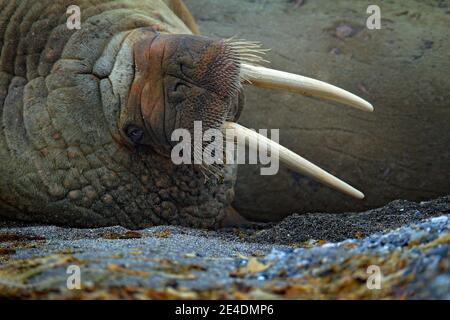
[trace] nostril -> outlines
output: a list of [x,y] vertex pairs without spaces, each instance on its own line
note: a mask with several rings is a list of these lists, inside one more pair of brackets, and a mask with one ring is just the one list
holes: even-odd
[[184,91],[187,87],[184,83],[180,82],[177,82],[174,87],[174,92],[177,92],[184,93]]
[[137,126],[133,125],[128,125],[125,130],[126,135],[130,138],[129,139],[135,143],[139,143],[143,140],[144,136],[144,130],[141,128]]
[[182,70],[186,67],[184,67],[184,64],[185,63],[181,62],[179,63],[180,73],[184,75],[184,71]]
[[179,70],[182,76],[183,75],[187,77],[190,77],[192,74],[192,70],[194,67],[192,60],[193,59],[191,59],[187,57],[180,57],[177,62]]
[[183,62],[179,64],[180,71],[183,76],[190,77],[192,75],[191,68],[186,65],[186,63],[183,63]]
[[187,93],[188,88],[189,90],[189,86],[184,83],[180,81],[177,81],[177,82],[173,84],[172,90],[170,91],[168,96],[169,100],[169,102],[177,104],[182,102],[186,99]]

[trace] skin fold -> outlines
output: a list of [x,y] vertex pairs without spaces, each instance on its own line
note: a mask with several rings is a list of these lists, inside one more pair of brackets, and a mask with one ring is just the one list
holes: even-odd
[[[203,169],[190,165],[174,165],[169,158],[170,132],[179,127],[189,128],[193,120],[205,120],[205,128],[219,128],[226,119],[236,120],[242,101],[239,86],[239,66],[232,63],[232,52],[223,41],[193,35],[187,24],[196,32],[195,25],[179,0],[168,4],[188,23],[183,22],[164,2],[155,0],[137,1],[8,1],[0,2],[0,40],[2,44],[0,82],[1,115],[0,144],[0,215],[21,220],[81,227],[120,225],[130,228],[138,228],[165,223],[208,228],[220,226],[230,211],[237,168],[230,166],[221,167],[221,179],[208,179]],[[69,30],[66,26],[68,5],[78,5],[81,9],[81,30]]]

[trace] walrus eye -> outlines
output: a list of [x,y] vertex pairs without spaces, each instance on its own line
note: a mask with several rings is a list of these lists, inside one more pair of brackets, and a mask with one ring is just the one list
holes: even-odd
[[131,125],[127,126],[125,131],[126,135],[130,138],[131,141],[135,143],[139,143],[143,140],[144,136],[144,130],[134,125]]

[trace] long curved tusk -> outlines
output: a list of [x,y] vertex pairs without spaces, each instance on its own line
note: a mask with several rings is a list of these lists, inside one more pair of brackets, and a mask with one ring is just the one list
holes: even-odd
[[265,151],[267,150],[278,153],[280,161],[292,169],[310,177],[321,183],[360,200],[364,198],[364,194],[358,190],[305,159],[288,149],[269,139],[258,133],[233,122],[225,122],[225,129],[233,129],[235,136],[244,136],[247,138],[244,140],[253,143],[248,143],[249,147],[253,146],[257,146]]
[[290,73],[253,65],[242,63],[241,66],[241,78],[244,80],[248,80],[253,85],[266,88],[286,90],[292,92],[299,93],[304,95],[322,98],[342,103],[362,110],[371,112],[373,111],[373,107],[370,103],[359,97],[347,91],[327,83],[318,80]]

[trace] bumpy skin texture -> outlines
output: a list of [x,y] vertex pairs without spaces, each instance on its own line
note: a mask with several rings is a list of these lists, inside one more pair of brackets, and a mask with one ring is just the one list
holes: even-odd
[[[60,1],[19,1],[8,0],[0,2],[0,40],[2,44],[0,82],[1,127],[0,132],[0,215],[24,220],[84,227],[120,224],[132,228],[164,223],[204,227],[216,227],[226,214],[233,195],[235,168],[225,167],[223,182],[212,179],[205,181],[204,173],[191,166],[174,166],[170,160],[145,146],[134,148],[124,142],[118,123],[130,83],[127,76],[120,67],[112,77],[123,37],[136,28],[145,27],[169,33],[190,33],[189,29],[160,1],[153,0],[139,1]],[[81,30],[70,30],[66,27],[67,7],[74,4],[81,6]]]

